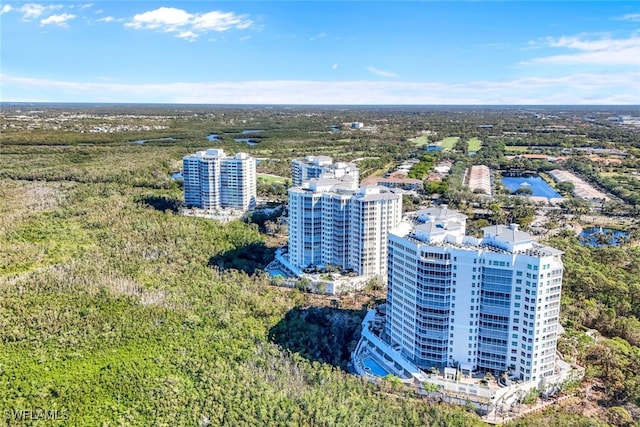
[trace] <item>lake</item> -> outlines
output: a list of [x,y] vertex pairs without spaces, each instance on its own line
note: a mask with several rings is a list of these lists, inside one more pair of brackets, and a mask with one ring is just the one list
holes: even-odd
[[211,134],[206,137],[209,141],[221,141],[219,134]]
[[553,189],[548,183],[538,176],[534,176],[532,177],[502,177],[502,182],[504,186],[512,192],[515,192],[519,188],[525,186],[530,187],[533,192],[532,196],[536,197],[557,198],[563,197]]
[[154,141],[176,141],[179,139],[171,137],[167,137],[165,138],[158,138],[145,140],[141,140],[129,141],[130,143],[139,144],[143,144],[147,142]]
[[592,227],[583,230],[579,235],[581,243],[584,245],[595,247],[612,246],[619,246],[621,238],[629,237],[629,233],[619,230],[600,227]]
[[250,146],[255,146],[259,143],[256,140],[248,138],[235,138],[233,139],[237,142],[243,142],[249,145]]

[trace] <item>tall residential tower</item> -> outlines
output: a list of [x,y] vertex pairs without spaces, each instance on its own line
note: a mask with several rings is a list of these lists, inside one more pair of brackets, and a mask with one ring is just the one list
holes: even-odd
[[288,261],[298,269],[333,266],[345,270],[353,270],[357,275],[370,277],[379,276],[383,281],[386,277],[386,263],[387,231],[400,222],[402,209],[402,196],[387,187],[371,186],[358,187],[353,183],[354,175],[331,170],[317,178],[307,180],[300,186],[289,188],[289,228]]
[[560,250],[534,242],[528,233],[518,230],[517,225],[484,227],[482,238],[465,236],[465,215],[443,207],[418,211],[389,232],[388,282],[386,334],[391,344],[422,369],[456,366],[465,371],[486,371],[498,375],[508,372],[526,381],[554,375],[563,268]]
[[183,157],[183,168],[185,205],[210,210],[229,208],[247,210],[255,207],[256,199],[256,160],[245,153],[238,153],[233,156],[227,156],[222,149],[209,149]]

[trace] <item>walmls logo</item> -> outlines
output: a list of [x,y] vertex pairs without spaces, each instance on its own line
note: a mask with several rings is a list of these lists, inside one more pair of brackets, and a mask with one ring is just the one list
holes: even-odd
[[54,420],[62,421],[68,419],[68,410],[64,409],[60,410],[58,409],[53,410],[51,409],[33,408],[31,409],[13,409],[4,411],[4,418],[8,421],[30,421],[43,420],[56,421]]

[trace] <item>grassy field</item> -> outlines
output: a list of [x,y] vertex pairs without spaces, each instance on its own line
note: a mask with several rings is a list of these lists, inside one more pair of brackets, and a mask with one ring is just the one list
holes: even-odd
[[474,137],[468,141],[468,151],[471,152],[476,152],[480,150],[483,142],[476,137]]
[[289,179],[284,177],[269,174],[259,173],[257,175],[258,180],[268,183],[284,183]]
[[408,141],[414,142],[416,146],[421,147],[429,144],[429,141],[428,136],[424,135],[421,135],[421,136],[414,138],[413,138]]
[[525,146],[506,146],[505,149],[508,152],[514,152],[523,153],[529,151],[529,148]]
[[442,148],[443,146],[443,150],[451,150],[459,140],[461,138],[457,137],[447,137],[440,141],[439,144]]

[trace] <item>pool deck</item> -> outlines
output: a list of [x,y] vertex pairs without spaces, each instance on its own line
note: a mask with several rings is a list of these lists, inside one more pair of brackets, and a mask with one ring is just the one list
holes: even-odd
[[530,390],[536,387],[550,395],[557,391],[562,383],[571,378],[581,378],[584,374],[584,369],[569,364],[558,358],[556,362],[557,373],[550,377],[546,377],[544,381],[514,382],[504,387],[494,380],[487,381],[482,373],[475,373],[471,376],[461,375],[456,368],[446,368],[441,371],[429,373],[422,370],[415,365],[402,354],[399,348],[394,348],[383,339],[385,316],[378,307],[368,311],[362,323],[361,338],[351,357],[351,365],[354,373],[375,382],[383,380],[378,376],[374,375],[364,362],[370,357],[385,370],[397,377],[408,387],[415,389],[418,394],[437,398],[450,403],[464,405],[469,402],[473,404],[481,415],[488,419],[507,408],[517,405],[521,397]]
[[269,273],[271,277],[277,276],[277,272],[284,273],[285,285],[291,287],[300,279],[307,279],[312,287],[317,286],[318,288],[322,285],[325,294],[334,295],[363,289],[372,277],[358,276],[347,276],[338,272],[324,273],[306,273],[289,262],[288,254],[285,248],[279,248],[276,251],[274,260],[265,268],[265,272]]

